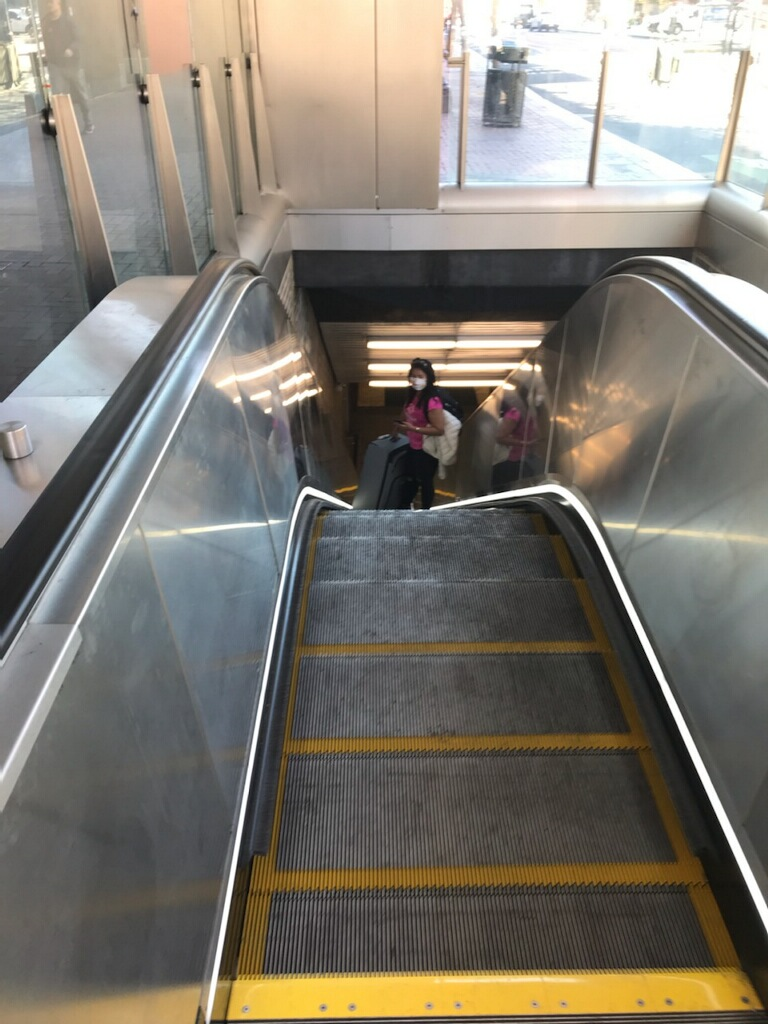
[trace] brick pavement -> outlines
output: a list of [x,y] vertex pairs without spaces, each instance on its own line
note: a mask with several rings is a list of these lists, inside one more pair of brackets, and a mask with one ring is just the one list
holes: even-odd
[[[569,111],[543,97],[536,89],[526,87],[521,124],[517,127],[484,126],[482,117],[485,77],[484,71],[471,71],[468,110],[467,181],[487,183],[584,183],[587,177],[593,128],[593,122]],[[684,180],[697,177],[677,163],[604,130],[600,150],[600,172],[610,181]],[[459,91],[459,71],[452,68],[449,76],[451,110],[442,118],[441,181],[445,183],[456,181]],[[584,93],[598,99],[598,76],[594,81],[579,84]],[[651,88],[647,77],[643,84],[655,101],[660,91]],[[570,94],[575,86],[570,82],[568,87]]]

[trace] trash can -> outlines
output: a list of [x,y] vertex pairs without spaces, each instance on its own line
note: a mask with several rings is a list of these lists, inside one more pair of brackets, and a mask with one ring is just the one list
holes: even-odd
[[491,46],[487,57],[487,67],[483,109],[483,126],[516,127],[521,125],[527,74],[524,68],[528,57],[528,49],[504,45],[500,47]]
[[668,85],[680,68],[680,50],[671,42],[661,42],[656,49],[655,67],[652,76],[653,83],[660,85]]

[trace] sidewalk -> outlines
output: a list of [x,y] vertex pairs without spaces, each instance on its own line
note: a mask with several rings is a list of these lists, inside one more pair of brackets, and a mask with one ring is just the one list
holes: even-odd
[[[485,127],[482,122],[485,75],[473,72],[470,77],[469,119],[466,176],[468,181],[490,183],[584,183],[587,179],[593,123],[542,97],[532,88],[526,87],[521,125],[517,127]],[[678,164],[604,130],[600,146],[600,167],[606,180],[679,180],[697,177]],[[459,97],[458,88],[451,88],[451,112],[443,115],[441,141],[441,182],[456,182],[456,166]],[[453,75],[451,82],[458,84],[458,75]]]

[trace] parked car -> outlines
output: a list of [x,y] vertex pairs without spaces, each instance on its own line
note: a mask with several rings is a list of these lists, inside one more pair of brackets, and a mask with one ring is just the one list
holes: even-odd
[[8,8],[8,14],[9,26],[12,33],[17,34],[21,34],[31,31],[32,27],[32,23],[30,13],[28,8]]
[[528,28],[532,31],[553,31],[557,32],[559,29],[559,23],[555,15],[551,12],[545,11],[540,14],[535,16],[529,21]]

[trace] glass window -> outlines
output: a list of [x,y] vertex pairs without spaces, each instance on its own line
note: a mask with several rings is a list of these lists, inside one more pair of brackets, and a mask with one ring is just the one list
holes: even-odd
[[728,52],[719,44],[705,40],[700,20],[681,14],[678,22],[670,12],[681,5],[671,5],[662,16],[648,17],[612,42],[597,174],[598,180],[615,182],[631,178],[638,181],[712,180],[715,176],[729,114],[739,56],[736,51]]
[[[448,10],[445,37],[450,43],[453,57],[465,46],[470,64],[466,180],[470,182],[529,183],[586,181],[601,66],[602,38],[592,24],[585,28],[583,14],[564,4],[533,14],[530,6],[490,0],[465,0]],[[456,138],[453,119],[460,102],[459,91],[450,80],[449,110],[444,109],[442,168],[448,171],[446,180],[454,180]]]
[[0,44],[0,74],[5,57],[11,61],[10,84],[0,91],[0,336],[2,340],[2,364],[0,368],[0,401],[4,400],[84,317],[88,310],[54,138],[43,134],[36,110],[42,105],[30,59],[31,41],[25,31]]
[[214,250],[212,216],[203,161],[203,149],[194,99],[192,82],[189,68],[161,76],[162,86],[179,172],[198,268],[202,267]]
[[[767,66],[767,29],[766,8],[762,8],[762,13],[751,17],[749,24],[751,30],[749,40],[752,60],[747,73],[746,82],[728,175],[729,181],[760,194],[765,194],[767,189],[767,147],[766,112],[769,99],[769,70]],[[747,30],[743,23],[743,35]]]

